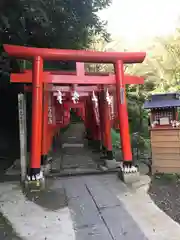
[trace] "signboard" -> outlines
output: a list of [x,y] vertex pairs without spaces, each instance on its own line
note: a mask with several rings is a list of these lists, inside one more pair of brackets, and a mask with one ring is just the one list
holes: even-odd
[[169,125],[170,122],[168,117],[164,117],[159,119],[160,121],[160,125]]

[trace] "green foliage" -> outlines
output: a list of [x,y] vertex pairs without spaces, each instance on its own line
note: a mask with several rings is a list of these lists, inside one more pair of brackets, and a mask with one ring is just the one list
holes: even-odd
[[[180,90],[180,32],[178,28],[175,34],[166,38],[159,38],[155,39],[151,46],[147,50],[147,56],[143,64],[125,65],[125,72],[131,75],[143,76],[145,79],[145,83],[142,85],[132,85],[126,86],[129,117],[131,137],[133,149],[138,149],[138,153],[136,155],[151,155],[149,136],[148,123],[148,111],[143,108],[144,101],[153,93],[160,92],[174,92]],[[102,71],[113,72],[114,70],[112,65],[101,64],[97,65],[88,65],[90,71]],[[95,38],[94,43],[90,46],[96,50],[104,50],[108,49],[108,43],[104,41]],[[112,135],[114,146],[120,144],[120,139],[118,140],[115,138],[120,135],[113,132],[112,131]],[[123,51],[123,48],[117,44],[115,44],[113,49],[111,46],[111,51]]]
[[128,105],[129,113],[130,126],[133,140],[132,143],[134,147],[138,142],[138,148],[140,148],[140,151],[150,151],[149,135],[148,130],[148,111],[143,108],[144,101],[148,98],[149,95],[153,93],[166,92],[178,92],[180,89],[180,50],[180,32],[178,28],[175,34],[166,38],[159,38],[155,39],[151,47],[147,51],[147,56],[143,64],[137,64],[126,67],[126,72],[130,74],[137,75],[145,77],[145,81],[144,85],[133,85],[127,86]]
[[[97,14],[98,11],[110,5],[112,0],[79,0],[77,1],[71,0],[12,0],[14,1],[7,0],[0,0],[0,50],[1,54],[0,59],[1,64],[0,71],[0,75],[8,75],[10,71],[19,71],[19,68],[26,65],[27,70],[31,68],[31,62],[21,63],[20,64],[14,59],[10,59],[6,56],[5,63],[2,64],[2,47],[3,43],[10,44],[39,47],[69,49],[84,49],[88,48],[93,40],[94,36],[98,35],[99,36],[106,41],[109,39],[109,35],[106,30],[106,23],[100,20]],[[62,69],[67,70],[71,70],[75,69],[75,62],[70,62],[66,63],[61,61],[54,62],[45,61],[44,68],[48,70],[58,70]],[[5,82],[6,81],[1,81],[1,87]]]
[[112,144],[114,148],[119,148],[120,144],[120,136],[119,132],[115,131],[117,130],[111,129]]
[[180,181],[180,175],[178,174],[173,174],[159,173],[155,173],[153,177],[155,181],[159,182],[159,184],[170,184],[175,183],[175,184]]

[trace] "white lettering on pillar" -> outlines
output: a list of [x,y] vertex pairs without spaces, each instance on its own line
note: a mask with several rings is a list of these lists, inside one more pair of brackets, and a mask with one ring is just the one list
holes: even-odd
[[51,95],[49,95],[48,104],[48,124],[53,124],[53,114],[52,103],[52,99]]
[[124,104],[124,88],[120,88],[120,103],[123,104]]

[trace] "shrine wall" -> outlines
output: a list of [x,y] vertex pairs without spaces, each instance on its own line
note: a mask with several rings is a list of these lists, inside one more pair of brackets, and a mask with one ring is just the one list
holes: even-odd
[[180,130],[179,128],[175,128],[169,127],[169,129],[165,128],[166,129],[160,128],[162,129],[151,129],[151,138],[152,158],[152,173],[180,173]]

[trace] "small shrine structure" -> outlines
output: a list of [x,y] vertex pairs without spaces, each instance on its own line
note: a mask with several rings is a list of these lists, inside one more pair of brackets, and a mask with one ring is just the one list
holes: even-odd
[[150,97],[144,104],[144,108],[150,110],[149,119],[150,134],[152,153],[152,173],[180,173],[180,123],[178,120],[178,107],[180,107],[180,93],[164,93],[162,94],[155,94]]

